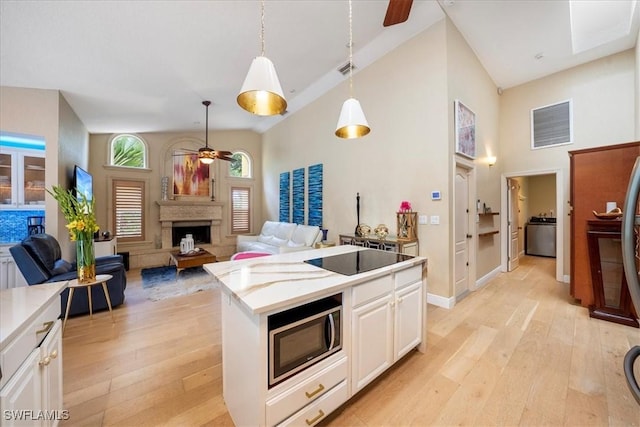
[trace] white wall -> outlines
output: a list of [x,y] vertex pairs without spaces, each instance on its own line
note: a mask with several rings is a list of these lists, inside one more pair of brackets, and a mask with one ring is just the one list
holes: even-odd
[[[420,215],[440,216],[440,225],[419,225],[420,254],[429,258],[429,293],[449,298],[453,291],[451,276],[453,266],[449,246],[453,224],[452,218],[453,136],[453,101],[457,98],[464,100],[473,108],[480,119],[478,131],[479,156],[484,156],[486,144],[497,150],[498,118],[499,106],[495,86],[469,47],[450,21],[443,19],[354,76],[355,97],[359,99],[371,128],[371,133],[362,139],[342,140],[333,135],[342,103],[348,96],[347,81],[265,133],[263,153],[265,197],[265,219],[278,220],[279,174],[318,163],[324,164],[324,227],[329,229],[329,239],[337,242],[340,233],[352,233],[356,225],[356,192],[361,195],[361,221],[373,227],[381,223],[388,224],[392,234],[396,233],[396,212],[402,200],[408,200]],[[489,263],[494,269],[499,263],[499,245],[491,251]],[[482,190],[491,200],[499,200],[493,189],[500,187],[497,183]],[[442,201],[432,201],[429,194],[434,190],[442,191]],[[490,182],[483,173],[483,182]]]

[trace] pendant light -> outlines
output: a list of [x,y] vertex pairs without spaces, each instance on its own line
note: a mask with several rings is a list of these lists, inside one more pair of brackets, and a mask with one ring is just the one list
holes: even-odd
[[214,150],[208,146],[208,109],[211,103],[210,101],[203,101],[202,103],[206,108],[206,113],[205,136],[205,147],[198,149],[198,157],[199,161],[205,164],[209,164],[213,163],[214,159]]
[[251,113],[262,116],[269,116],[283,113],[286,109],[287,105],[273,62],[265,56],[264,27],[264,11],[265,7],[264,0],[261,0],[261,30],[260,34],[261,48],[261,55],[253,59],[249,70],[237,99],[238,104],[245,110]]
[[352,0],[349,0],[349,84],[350,98],[345,101],[342,107],[335,133],[335,135],[341,138],[350,139],[362,137],[368,134],[370,130],[359,101],[353,97],[353,46],[352,23]]

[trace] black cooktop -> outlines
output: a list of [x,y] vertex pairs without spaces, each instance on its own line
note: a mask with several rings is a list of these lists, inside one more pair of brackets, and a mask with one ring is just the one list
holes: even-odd
[[359,251],[308,260],[304,262],[330,271],[349,276],[380,268],[411,259],[413,256],[391,252],[373,249],[367,249]]

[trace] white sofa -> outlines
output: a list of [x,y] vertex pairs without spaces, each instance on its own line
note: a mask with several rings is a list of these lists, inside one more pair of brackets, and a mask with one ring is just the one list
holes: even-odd
[[248,235],[239,235],[237,238],[237,252],[257,252],[274,254],[288,252],[312,249],[316,243],[321,241],[322,237],[322,232],[318,226],[301,225],[293,223],[289,223],[270,221],[265,221],[259,235],[252,236]]

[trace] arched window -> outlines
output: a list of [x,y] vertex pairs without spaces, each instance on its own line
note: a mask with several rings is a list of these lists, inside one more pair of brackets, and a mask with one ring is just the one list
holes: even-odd
[[110,145],[110,163],[112,166],[116,166],[136,168],[147,168],[147,147],[145,142],[140,137],[129,134],[121,134],[112,138]]
[[252,178],[252,169],[251,160],[248,154],[244,152],[240,151],[235,151],[231,157],[235,160],[230,162],[229,167],[229,177],[246,178]]

